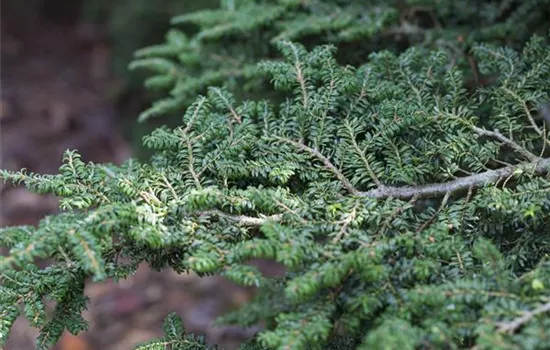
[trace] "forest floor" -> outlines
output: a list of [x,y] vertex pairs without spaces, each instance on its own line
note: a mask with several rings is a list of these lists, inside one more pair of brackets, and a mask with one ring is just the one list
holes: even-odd
[[[109,94],[118,84],[109,75],[109,46],[94,37],[93,27],[41,23],[39,28],[27,28],[14,32],[13,28],[23,28],[2,23],[1,68],[2,96],[0,102],[1,151],[0,168],[14,170],[25,168],[32,172],[55,173],[59,167],[63,151],[67,149],[78,149],[85,161],[120,163],[131,156],[130,146],[122,137],[117,110],[109,100]],[[162,335],[161,328],[164,317],[172,311],[181,315],[187,330],[205,334],[209,342],[219,344],[221,349],[235,349],[241,340],[251,336],[257,329],[245,330],[233,327],[216,328],[211,325],[217,316],[246,302],[252,296],[252,290],[240,288],[219,277],[199,278],[192,275],[179,275],[170,271],[155,272],[143,265],[135,275],[122,282],[88,283],[85,292],[91,301],[84,317],[89,321],[89,330],[77,336],[65,332],[56,348],[63,350],[128,350],[138,343]],[[28,224],[36,225],[40,218],[57,210],[56,198],[34,195],[22,188],[0,185],[0,226]],[[37,331],[30,328],[24,319],[20,318],[13,327],[6,350],[33,350]]]

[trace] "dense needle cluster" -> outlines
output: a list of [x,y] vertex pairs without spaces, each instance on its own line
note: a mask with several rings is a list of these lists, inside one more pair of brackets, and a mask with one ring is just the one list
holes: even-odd
[[[506,47],[493,42],[475,43],[459,54],[445,47],[414,45],[400,53],[385,50],[361,53],[368,57],[360,65],[339,64],[335,45],[305,46],[295,41],[272,39],[282,59],[264,60],[250,68],[250,77],[261,76],[273,86],[243,99],[246,90],[212,86],[187,106],[179,128],[160,127],[143,140],[156,153],[150,162],[141,164],[131,159],[121,166],[84,163],[76,151],[67,151],[59,175],[44,175],[2,171],[0,177],[40,193],[52,193],[60,197],[61,214],[45,218],[38,227],[14,227],[1,230],[0,245],[10,248],[9,255],[0,258],[0,339],[4,341],[15,318],[23,311],[33,326],[40,328],[39,348],[51,348],[65,328],[74,333],[87,328],[80,314],[85,307],[84,285],[85,279],[125,278],[143,261],[158,269],[168,267],[180,272],[222,275],[242,285],[259,287],[255,299],[220,321],[248,326],[265,320],[266,328],[242,349],[545,349],[550,342],[550,137],[539,109],[550,99],[550,38],[548,32]],[[191,43],[240,29],[262,34],[265,28],[294,28],[275,21],[285,6],[307,6],[281,0],[243,29],[229,25],[250,17],[254,5],[186,15],[174,21],[199,21],[211,29],[201,31]],[[143,349],[208,349],[202,338],[186,334],[176,314],[166,318],[165,337],[137,347]],[[167,38],[172,44],[149,49],[149,55],[193,55],[181,33],[171,32]],[[284,277],[267,278],[248,262],[254,258],[272,259],[287,267]],[[158,109],[153,113],[171,113],[187,103],[189,88],[176,85],[171,95],[183,96],[176,108]],[[317,15],[322,31],[341,34],[358,27],[355,16],[336,32]],[[137,61],[136,65],[165,65],[171,60],[157,57]],[[40,270],[34,263],[35,258],[52,258],[53,265]],[[45,313],[44,299],[58,302],[53,316]],[[185,81],[175,66],[166,67],[176,81]],[[435,16],[449,5],[422,10]],[[345,1],[330,1],[326,9],[337,7]],[[356,30],[353,37],[361,41],[362,31]],[[297,22],[303,14],[293,7]],[[525,1],[535,7],[545,1]],[[380,9],[372,0],[371,11]]]

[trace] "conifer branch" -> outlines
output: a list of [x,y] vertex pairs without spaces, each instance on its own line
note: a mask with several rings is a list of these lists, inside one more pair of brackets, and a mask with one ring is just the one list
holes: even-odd
[[510,95],[516,99],[521,105],[525,113],[528,120],[532,127],[544,140],[544,142],[550,145],[550,142],[543,131],[538,127],[530,110],[525,100],[520,97],[517,93],[511,90],[506,87],[502,87],[503,90]]
[[306,87],[306,82],[304,77],[302,68],[298,51],[293,43],[286,41],[282,41],[281,44],[291,47],[295,57],[294,68],[296,72],[296,79],[300,86],[301,91],[302,95],[302,101],[304,109],[308,106],[308,95]]
[[198,115],[199,111],[201,110],[203,106],[206,101],[206,97],[203,96],[199,98],[193,111],[193,113],[190,119],[187,123],[186,127],[182,131],[182,135],[187,135],[191,130],[193,126],[193,124]]
[[448,192],[452,193],[462,190],[466,190],[471,187],[478,187],[501,180],[513,175],[515,171],[527,166],[533,167],[535,173],[542,174],[546,173],[550,165],[550,158],[544,158],[531,162],[502,168],[495,170],[491,170],[481,173],[461,178],[450,182],[415,186],[394,187],[388,186],[382,186],[372,190],[355,193],[359,196],[382,199],[391,197],[401,199],[406,199],[415,196],[422,198],[432,197],[444,194]]
[[540,314],[547,312],[550,312],[550,301],[536,308],[531,311],[526,312],[521,316],[509,322],[502,322],[499,324],[498,331],[501,332],[513,332],[523,325],[528,322],[533,318]]
[[348,130],[350,139],[353,145],[353,146],[360,158],[363,162],[371,178],[377,186],[381,186],[382,184],[372,168],[369,161],[368,160],[365,156],[364,151],[361,150],[353,134],[353,130],[351,129],[351,125],[348,123],[346,123],[346,129]]
[[333,243],[335,243],[341,240],[341,239],[345,234],[349,225],[356,219],[357,211],[357,209],[359,205],[358,201],[354,206],[350,213],[348,213],[346,217],[343,221],[343,224],[340,230],[337,235],[333,238]]
[[446,192],[444,196],[440,206],[439,207],[430,218],[419,227],[416,232],[419,233],[423,231],[430,226],[437,217],[442,210],[446,206],[451,194],[451,192]]
[[188,170],[192,177],[195,184],[198,189],[202,188],[199,177],[195,170],[194,165],[194,159],[192,145],[190,140],[186,138],[185,142],[187,147],[188,153]]
[[241,118],[236,112],[232,106],[230,102],[223,94],[219,88],[210,88],[210,90],[214,92],[220,100],[222,100],[230,112],[232,116],[236,121],[239,124],[243,123]]
[[[497,129],[492,131],[481,128],[474,125],[470,123],[467,123],[477,135],[482,136],[486,136],[495,138],[503,142],[516,152],[524,157],[530,161],[535,161],[540,158],[537,156],[518,144],[513,140],[505,136]],[[448,116],[459,121],[463,119],[453,114],[448,114]]]
[[304,79],[301,67],[300,62],[297,60],[295,64],[295,68],[297,73],[297,80],[299,83],[301,88],[303,99],[303,104],[304,108],[306,108],[308,104],[308,97],[306,88],[305,83],[305,79]]
[[385,232],[385,231],[391,227],[391,223],[398,217],[405,212],[406,208],[406,205],[413,206],[417,201],[418,200],[418,196],[413,196],[405,205],[397,207],[386,219],[382,225],[381,224],[379,228],[374,235],[375,236],[379,236]]
[[530,152],[526,149],[522,147],[514,141],[506,137],[500,133],[498,129],[491,131],[474,126],[473,128],[476,133],[481,136],[488,136],[493,137],[503,142],[509,146],[515,151],[523,156],[530,161],[536,161],[539,157]]
[[[462,190],[469,190],[473,188],[481,186],[487,183],[493,183],[513,175],[516,170],[521,169],[524,165],[533,166],[536,173],[542,174],[547,172],[550,165],[550,158],[544,158],[531,163],[517,165],[489,171],[462,178],[446,183],[422,185],[418,186],[392,187],[384,186],[365,192],[356,192],[355,194],[361,197],[369,197],[379,199],[383,199],[391,197],[400,199],[415,198],[413,199],[432,197],[443,194],[445,195],[444,204],[448,199],[451,193]],[[225,213],[219,210],[200,211],[196,214],[203,215],[214,215],[222,217],[246,226],[254,227],[263,225],[266,221],[280,221],[282,218],[282,214],[278,214],[262,218],[253,217],[241,215],[233,215]]]
[[317,150],[307,146],[305,144],[294,141],[286,138],[277,137],[275,138],[279,140],[293,145],[301,150],[306,152],[320,160],[325,166],[329,170],[341,181],[343,185],[350,194],[358,194],[358,192],[348,179],[343,175],[343,173],[334,166],[330,160]]

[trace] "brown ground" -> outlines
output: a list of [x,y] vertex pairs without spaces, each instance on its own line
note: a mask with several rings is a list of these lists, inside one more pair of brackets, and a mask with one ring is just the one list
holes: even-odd
[[[25,167],[30,171],[53,174],[59,168],[62,152],[66,149],[78,149],[86,161],[119,163],[130,156],[130,149],[121,136],[116,110],[105,97],[116,85],[108,75],[109,47],[100,38],[91,26],[61,25],[41,22],[36,18],[26,18],[23,26],[13,19],[2,21],[1,52],[2,56],[1,79],[2,94],[0,102],[1,150],[0,168],[14,170]],[[161,323],[169,312],[175,311],[181,316],[187,329],[205,333],[209,341],[217,343],[227,349],[234,349],[240,340],[253,334],[257,329],[243,330],[229,327],[215,328],[211,326],[212,321],[225,310],[240,305],[250,297],[251,292],[237,287],[218,277],[200,279],[194,276],[178,275],[170,271],[154,272],[142,265],[136,275],[121,283],[88,284],[86,291],[91,300],[86,316],[90,323],[90,330],[76,337],[65,334],[56,348],[64,350],[131,349],[136,343],[161,335]],[[33,195],[24,189],[0,185],[0,226],[37,223],[43,215],[57,211],[56,198]],[[21,317],[14,326],[6,349],[21,350],[34,349],[35,330],[29,328]]]

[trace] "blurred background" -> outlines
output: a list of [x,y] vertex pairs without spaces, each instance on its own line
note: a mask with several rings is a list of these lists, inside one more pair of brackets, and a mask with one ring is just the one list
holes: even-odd
[[[141,146],[141,137],[158,125],[136,123],[136,117],[153,99],[142,87],[143,77],[126,69],[134,51],[148,45],[161,42],[172,16],[217,4],[218,0],[1,0],[1,80],[0,121],[1,149],[0,168],[14,170],[25,168],[30,172],[55,173],[61,164],[62,151],[77,148],[85,161],[119,163],[131,156],[145,161],[149,155]],[[90,323],[90,330],[76,337],[65,334],[56,348],[65,350],[130,349],[137,343],[161,335],[162,321],[169,312],[175,311],[182,317],[188,330],[206,334],[208,340],[233,350],[241,340],[255,333],[258,329],[216,328],[211,325],[216,316],[245,302],[252,293],[217,277],[199,279],[194,276],[176,274],[170,271],[154,272],[143,266],[136,275],[121,283],[88,284],[86,292],[91,301],[85,316]],[[57,212],[56,198],[35,195],[24,189],[0,184],[0,226],[35,224],[45,215]],[[24,319],[18,319],[6,349],[20,350],[33,349],[37,330],[30,329]]]

